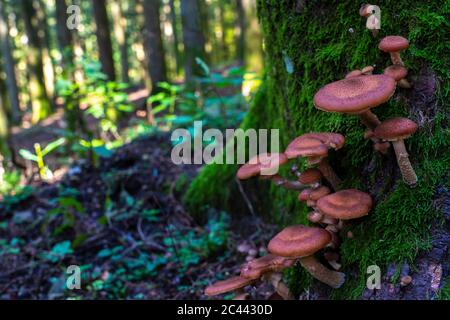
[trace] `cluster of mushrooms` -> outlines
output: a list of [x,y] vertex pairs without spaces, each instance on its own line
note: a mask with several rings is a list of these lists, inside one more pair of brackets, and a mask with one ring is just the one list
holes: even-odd
[[[282,271],[298,263],[316,279],[334,288],[340,288],[345,281],[345,274],[339,271],[341,269],[339,249],[341,239],[339,235],[347,220],[357,219],[368,215],[373,205],[371,195],[355,189],[340,190],[341,181],[327,160],[329,150],[337,151],[345,146],[345,137],[337,133],[321,132],[323,133],[308,133],[294,139],[283,153],[267,153],[256,156],[238,170],[237,179],[244,180],[256,177],[271,181],[280,187],[299,192],[298,199],[312,209],[307,218],[313,226],[296,225],[287,227],[275,236],[268,244],[268,255],[250,261],[241,266],[240,275],[208,286],[205,291],[206,296],[213,296],[231,292],[236,293],[235,299],[248,299],[249,295],[245,293],[244,288],[259,281],[266,281],[273,285],[276,293],[284,299],[293,299],[292,295],[282,278]],[[388,101],[393,95],[397,86],[404,88],[411,88],[406,78],[407,72],[399,53],[409,46],[408,40],[400,36],[387,36],[379,43],[379,49],[390,54],[393,65],[385,69],[383,74],[373,74],[374,68],[370,66],[362,69],[351,71],[345,78],[322,87],[314,96],[314,104],[317,109],[327,112],[335,112],[359,116],[362,122],[367,128],[363,138],[373,140],[375,151],[386,155],[392,142],[404,182],[413,187],[417,182],[417,177],[412,167],[403,141],[417,131],[417,124],[407,118],[395,118],[382,121],[370,110]],[[278,172],[279,167],[299,158],[305,159],[309,168],[300,173],[295,164],[291,170],[297,179],[292,181],[281,176]],[[351,238],[353,233],[347,232],[347,238]]]

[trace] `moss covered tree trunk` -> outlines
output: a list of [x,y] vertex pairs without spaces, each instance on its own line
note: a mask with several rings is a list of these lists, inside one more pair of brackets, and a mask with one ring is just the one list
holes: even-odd
[[[333,291],[313,281],[300,270],[291,273],[291,286],[299,295],[309,288],[312,297],[397,299],[442,297],[441,291],[448,276],[448,218],[442,212],[448,211],[449,134],[448,130],[449,72],[448,48],[446,44],[449,31],[448,8],[445,1],[424,2],[396,1],[378,1],[381,11],[381,29],[377,39],[365,28],[366,20],[358,15],[359,5],[356,1],[258,0],[258,10],[265,40],[266,60],[266,78],[243,124],[243,128],[279,128],[283,147],[296,136],[309,132],[337,132],[346,136],[346,143],[343,149],[330,155],[330,162],[344,182],[345,188],[356,188],[371,194],[375,204],[368,217],[348,224],[341,234],[343,242],[341,250],[343,268],[348,280],[342,288]],[[375,66],[375,73],[382,73],[384,68],[391,64],[389,56],[378,49],[379,40],[386,35],[400,35],[409,39],[411,47],[401,55],[409,71],[408,79],[413,85],[412,89],[398,89],[389,102],[373,109],[381,120],[396,117],[407,117],[419,124],[419,131],[406,142],[410,158],[419,178],[418,186],[412,190],[403,183],[392,147],[386,157],[374,152],[371,142],[363,139],[365,129],[356,117],[322,112],[313,107],[313,97],[317,90],[328,83],[344,78],[347,72],[370,65]],[[206,167],[190,187],[185,200],[193,213],[200,217],[210,205],[237,214],[246,214],[244,202],[234,180],[236,166],[212,165]],[[268,216],[282,226],[298,223],[307,224],[306,216],[309,208],[297,202],[295,193],[277,189],[263,181],[251,181],[244,184],[244,190],[259,214]],[[367,268],[372,265],[379,266],[384,276],[381,290],[366,290]],[[406,288],[399,287],[399,277],[410,273],[414,282]],[[349,231],[354,235],[351,239],[345,237]],[[447,209],[443,211],[441,203],[447,203]]]

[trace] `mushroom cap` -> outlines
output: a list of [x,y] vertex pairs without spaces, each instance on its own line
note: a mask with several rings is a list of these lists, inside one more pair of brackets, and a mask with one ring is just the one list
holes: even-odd
[[398,52],[407,49],[409,46],[409,41],[405,38],[401,36],[387,36],[380,41],[379,45],[379,49],[385,52]]
[[295,264],[295,260],[268,254],[268,255],[251,261],[243,265],[241,269],[241,277],[249,279],[257,279],[261,278],[263,274],[271,272],[279,272],[294,265]]
[[362,69],[361,70],[362,74],[366,75],[370,75],[374,70],[374,67],[372,66],[367,66]]
[[363,74],[361,70],[352,70],[354,71],[350,71],[345,77],[345,79],[351,78],[354,77],[361,76]]
[[359,218],[368,214],[372,207],[373,201],[369,194],[363,192],[355,189],[349,189],[347,190],[343,190],[320,198],[317,202],[317,208],[320,212],[329,217],[344,220]]
[[258,175],[273,175],[273,170],[284,164],[288,161],[287,157],[282,153],[264,153],[256,156],[251,159],[238,170],[237,174],[237,178],[241,180],[245,180]]
[[345,139],[343,135],[335,133],[308,133],[303,135],[296,138],[290,143],[285,151],[285,154],[289,160],[290,159],[301,157],[316,158],[322,158],[328,156],[328,150],[331,148],[338,150],[344,145]]
[[245,278],[238,276],[221,281],[217,282],[209,286],[205,289],[205,295],[209,296],[213,296],[222,294],[242,288],[243,288],[253,283],[256,280],[250,279]]
[[405,67],[398,65],[391,65],[384,70],[384,74],[394,78],[395,81],[398,81],[406,77],[408,73],[408,71]]
[[268,249],[271,253],[282,257],[297,258],[304,257],[313,255],[313,254],[326,246],[331,240],[331,236],[329,232],[321,228],[313,227],[308,227],[301,225],[294,226],[291,226],[286,228],[279,233],[269,242]]
[[330,194],[331,192],[330,188],[323,186],[319,187],[319,188],[312,190],[309,196],[309,199],[314,201],[318,201],[321,198],[325,196]]
[[374,132],[375,136],[381,139],[389,141],[394,141],[402,139],[405,139],[409,137],[417,131],[418,125],[413,121],[409,119],[405,118],[394,118],[383,121],[379,126],[377,126]]
[[305,185],[313,184],[319,182],[323,176],[320,170],[313,168],[311,168],[306,170],[301,173],[299,178],[299,182]]
[[319,90],[314,97],[314,104],[317,109],[328,112],[334,112],[350,114],[360,114],[387,101],[394,94],[396,87],[396,81],[390,77],[385,75],[362,75],[341,80],[328,84]]
[[314,190],[309,188],[304,190],[299,194],[298,199],[300,202],[304,202],[310,199],[311,192]]

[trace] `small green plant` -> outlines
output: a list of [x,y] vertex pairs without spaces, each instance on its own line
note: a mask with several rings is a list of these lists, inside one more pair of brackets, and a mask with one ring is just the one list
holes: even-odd
[[73,228],[77,220],[77,214],[84,214],[85,210],[83,206],[74,196],[69,195],[65,196],[61,196],[53,200],[53,204],[55,205],[55,208],[47,212],[46,222],[43,227],[47,227],[49,220],[50,222],[53,218],[62,217],[62,222],[51,232],[54,236],[58,235],[69,229]]
[[60,242],[54,245],[50,251],[42,253],[41,258],[52,263],[57,263],[61,261],[68,255],[72,254],[75,251],[73,251],[71,242],[67,240],[67,241]]
[[34,144],[34,149],[35,153],[34,154],[29,151],[25,149],[20,149],[19,154],[25,159],[34,162],[37,164],[39,171],[39,175],[41,179],[45,181],[53,179],[53,174],[46,164],[44,159],[47,155],[51,153],[61,146],[66,142],[66,138],[61,138],[49,143],[43,150],[39,143]]

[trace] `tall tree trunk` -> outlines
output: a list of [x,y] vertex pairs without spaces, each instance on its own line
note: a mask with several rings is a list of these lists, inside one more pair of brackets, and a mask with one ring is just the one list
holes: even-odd
[[55,12],[57,24],[57,37],[59,49],[61,53],[62,57],[62,61],[63,75],[68,78],[73,79],[74,60],[73,35],[71,30],[67,26],[67,21],[68,17],[67,10],[67,4],[66,0],[55,0],[56,4]]
[[146,54],[149,74],[151,78],[152,90],[156,90],[158,82],[166,81],[166,66],[163,46],[161,33],[160,18],[160,0],[144,0],[143,4],[145,17],[143,34],[144,38],[144,47]]
[[199,68],[196,62],[196,57],[203,59],[205,59],[205,38],[201,28],[202,24],[200,20],[200,8],[198,0],[181,0],[181,10],[183,31],[184,53],[185,78],[187,83],[193,83],[195,75],[199,75]]
[[228,28],[226,19],[225,14],[227,7],[225,4],[221,4],[219,10],[219,17],[220,21],[221,33],[220,44],[222,53],[221,56],[222,61],[226,61],[228,58],[228,46],[226,42],[226,36],[227,30]]
[[181,57],[180,48],[179,31],[177,15],[175,3],[175,0],[169,0],[170,10],[170,17],[173,33],[173,40],[174,52],[176,68],[176,73],[179,74],[181,70]]
[[5,11],[4,4],[0,1],[0,43],[6,77],[7,94],[11,110],[11,115],[12,123],[16,125],[20,123],[21,114],[20,109],[19,95],[16,76],[14,67],[15,63],[12,55],[12,51],[11,44],[9,40],[9,29]]
[[100,61],[102,65],[102,70],[107,76],[110,81],[116,81],[116,75],[114,66],[113,53],[111,38],[108,19],[106,4],[106,0],[92,0],[93,6],[93,11],[96,24],[96,33],[99,50]]
[[28,56],[30,95],[33,110],[32,118],[32,122],[35,123],[45,118],[50,114],[51,106],[47,95],[47,91],[45,83],[43,58],[42,55],[42,45],[41,40],[38,34],[39,28],[39,20],[38,20],[36,8],[38,4],[34,1],[28,0],[21,0],[21,5],[25,28],[28,39]]
[[122,9],[122,5],[120,1],[113,1],[111,4],[111,10],[113,18],[114,24],[114,31],[115,37],[119,47],[121,63],[121,72],[122,80],[125,84],[130,82],[129,75],[129,66],[128,45],[128,41],[127,22]]
[[246,28],[247,30],[246,23],[246,15],[245,10],[243,4],[243,0],[236,0],[236,6],[237,16],[236,14],[237,19],[236,23],[237,27],[237,58],[240,64],[243,65],[245,64],[245,44]]

